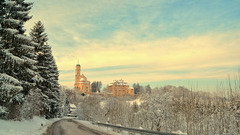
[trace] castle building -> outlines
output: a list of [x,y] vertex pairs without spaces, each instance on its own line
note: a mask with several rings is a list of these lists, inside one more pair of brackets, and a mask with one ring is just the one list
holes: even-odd
[[125,96],[127,95],[134,96],[134,91],[133,87],[129,87],[129,85],[125,82],[123,81],[125,80],[114,80],[113,82],[107,85],[107,92],[112,94],[112,96]]
[[77,64],[76,67],[75,77],[75,81],[74,88],[75,90],[85,94],[89,94],[91,93],[90,88],[90,81],[87,80],[87,76],[86,78],[83,73],[81,76],[81,68],[80,64]]

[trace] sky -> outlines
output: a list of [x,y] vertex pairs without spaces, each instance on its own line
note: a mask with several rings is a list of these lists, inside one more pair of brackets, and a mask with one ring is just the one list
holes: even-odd
[[215,88],[219,82],[226,81],[228,76],[234,80],[238,74],[238,69],[240,62],[240,1],[238,0],[142,0],[25,0],[28,2],[35,2],[30,14],[34,17],[24,25],[28,33],[36,21],[42,21],[46,29],[49,39],[48,43],[50,44],[60,73],[59,80],[60,84],[73,89],[74,81],[75,67],[79,60],[82,69],[81,71],[91,82],[96,81],[102,81],[105,86],[113,80],[122,79],[130,84],[138,82],[143,85],[149,84],[153,87],[166,85],[187,86],[185,87],[195,86],[207,90]]

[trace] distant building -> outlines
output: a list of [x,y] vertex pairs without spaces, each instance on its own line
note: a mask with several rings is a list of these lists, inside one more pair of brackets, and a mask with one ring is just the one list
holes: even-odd
[[82,93],[89,94],[91,93],[90,88],[90,81],[87,80],[87,76],[86,78],[83,73],[81,76],[81,68],[80,64],[77,64],[76,66],[75,81],[74,88],[75,90],[80,92]]
[[134,91],[133,87],[129,87],[129,85],[125,82],[123,81],[125,80],[114,80],[113,82],[107,85],[107,92],[112,94],[112,96],[125,96],[127,95],[134,96]]

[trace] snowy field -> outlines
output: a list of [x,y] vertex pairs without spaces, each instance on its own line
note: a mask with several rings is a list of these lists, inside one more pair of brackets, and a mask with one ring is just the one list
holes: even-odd
[[[32,120],[14,121],[12,121],[0,120],[0,135],[40,135],[46,131],[47,127],[53,123],[54,122],[61,119],[54,119],[48,120],[44,118],[36,117],[35,116]],[[43,124],[43,126],[40,125]]]

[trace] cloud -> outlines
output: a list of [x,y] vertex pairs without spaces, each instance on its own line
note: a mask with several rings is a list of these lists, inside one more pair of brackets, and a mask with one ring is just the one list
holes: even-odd
[[121,78],[129,82],[144,82],[179,79],[210,78],[224,78],[228,72],[234,72],[234,67],[238,67],[240,55],[238,51],[240,48],[239,44],[240,42],[239,8],[240,2],[225,2],[205,1],[193,1],[155,0],[143,1],[135,0],[131,1],[123,0],[118,0],[114,1],[104,0],[100,1],[96,0],[89,1],[83,0],[40,0],[26,0],[35,2],[31,13],[34,17],[25,25],[28,30],[32,27],[34,22],[41,20],[45,25],[47,33],[49,37],[49,43],[52,47],[53,52],[60,72],[60,83],[67,86],[72,87],[74,82],[74,70],[78,60],[79,59],[84,74],[92,81],[97,80],[106,83],[111,82],[112,80]]
[[[232,31],[224,33],[208,33],[207,35],[197,36],[191,36],[184,38],[171,38],[147,41],[140,42],[138,39],[135,39],[124,32],[118,32],[110,39],[103,41],[95,40],[87,41],[88,44],[84,46],[80,46],[77,48],[73,48],[72,53],[76,57],[61,56],[63,57],[57,59],[59,68],[62,70],[73,70],[76,64],[78,57],[84,73],[89,79],[102,81],[106,83],[110,82],[115,79],[125,79],[132,83],[137,82],[183,79],[212,78],[225,78],[228,72],[235,72],[234,67],[238,67],[240,54],[238,53],[240,40],[239,41],[240,31]],[[230,70],[221,70],[221,67],[225,67]],[[76,42],[81,42],[81,38],[80,36]],[[74,79],[74,75],[68,77]]]

